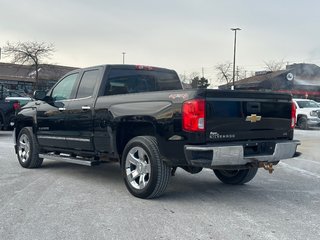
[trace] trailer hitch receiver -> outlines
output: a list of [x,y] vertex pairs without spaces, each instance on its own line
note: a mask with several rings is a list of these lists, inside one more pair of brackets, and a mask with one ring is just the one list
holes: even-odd
[[259,168],[261,167],[268,171],[269,171],[270,174],[272,174],[274,170],[273,165],[273,163],[261,162],[259,164]]

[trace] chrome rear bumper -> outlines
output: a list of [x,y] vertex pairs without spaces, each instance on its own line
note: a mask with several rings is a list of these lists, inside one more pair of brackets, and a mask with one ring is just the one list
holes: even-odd
[[[185,145],[184,150],[185,156],[189,164],[193,166],[211,167],[220,166],[239,166],[254,162],[263,162],[274,163],[279,161],[283,159],[288,159],[294,157],[298,145],[300,145],[300,141],[293,140],[291,141],[278,141],[274,143],[273,153],[269,154],[261,154],[253,155],[255,154],[245,155],[245,149],[246,143],[239,143],[224,145],[202,145],[198,146],[192,145]],[[250,142],[251,146],[254,143]]]

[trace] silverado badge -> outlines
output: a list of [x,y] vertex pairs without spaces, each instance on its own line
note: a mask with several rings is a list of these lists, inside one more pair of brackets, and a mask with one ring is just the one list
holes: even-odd
[[246,117],[246,121],[250,121],[251,123],[256,122],[261,120],[261,116],[257,116],[256,114],[251,114],[251,115]]

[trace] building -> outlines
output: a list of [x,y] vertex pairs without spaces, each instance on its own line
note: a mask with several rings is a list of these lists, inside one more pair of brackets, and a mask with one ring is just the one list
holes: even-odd
[[[29,65],[23,65],[8,63],[0,63],[0,84],[1,88],[5,88],[10,90],[19,91],[23,91],[26,93],[32,93],[35,82],[35,71],[33,66]],[[44,90],[48,89],[61,77],[68,72],[73,70],[77,68],[72,67],[55,65],[47,64],[40,64],[38,71],[38,82],[39,88]]]
[[[305,98],[310,98],[320,102],[320,67],[314,64],[298,63],[300,64],[295,64],[287,65],[285,70],[275,71],[264,71],[256,72],[254,76],[240,80],[235,82],[235,90],[257,90],[261,91],[282,92],[291,93],[294,97]],[[219,86],[219,89],[230,89],[232,84],[231,83]]]

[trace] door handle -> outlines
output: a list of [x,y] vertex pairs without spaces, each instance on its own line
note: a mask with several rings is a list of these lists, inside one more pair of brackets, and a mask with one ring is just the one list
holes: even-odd
[[63,107],[62,108],[58,108],[59,111],[65,111],[67,109]]
[[82,110],[90,110],[92,108],[89,106],[82,106]]

